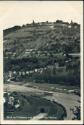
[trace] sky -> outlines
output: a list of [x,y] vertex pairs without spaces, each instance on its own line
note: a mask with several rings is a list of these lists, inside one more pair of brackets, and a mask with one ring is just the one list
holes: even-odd
[[25,24],[30,23],[34,20],[35,22],[50,21],[54,22],[55,21],[58,19],[65,21],[71,22],[72,19],[73,21],[74,22],[81,23],[82,18],[83,14],[83,2],[81,1],[5,1],[1,1],[0,4],[0,29],[4,29],[17,25],[21,25]]

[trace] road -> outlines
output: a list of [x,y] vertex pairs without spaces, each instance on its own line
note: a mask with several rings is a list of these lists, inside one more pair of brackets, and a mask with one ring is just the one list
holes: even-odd
[[37,88],[29,87],[23,86],[25,85],[10,84],[5,84],[4,89],[6,91],[12,91],[10,92],[14,91],[21,92],[26,92],[38,95],[44,95],[45,92],[51,92],[52,94],[53,95],[48,95],[43,97],[49,100],[54,101],[64,106],[67,112],[67,117],[64,119],[68,120],[72,120],[72,119],[74,115],[72,111],[71,112],[71,108],[74,108],[76,106],[80,106],[79,99],[80,101],[80,97],[74,94],[69,93],[71,94],[57,92],[49,91],[44,91],[42,88],[42,90]]

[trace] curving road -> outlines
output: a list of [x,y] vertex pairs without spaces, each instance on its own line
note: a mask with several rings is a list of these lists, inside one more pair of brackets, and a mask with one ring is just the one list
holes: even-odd
[[57,102],[65,107],[65,108],[67,112],[67,117],[65,119],[69,120],[73,120],[72,119],[74,115],[72,111],[71,112],[71,108],[74,108],[76,106],[80,106],[80,102],[78,101],[80,101],[80,97],[76,95],[72,94],[63,93],[50,91],[45,91],[38,88],[29,87],[23,86],[25,85],[10,84],[5,84],[4,86],[4,90],[7,91],[12,91],[10,92],[14,91],[21,92],[26,92],[30,94],[30,93],[36,95],[34,94],[39,95],[44,95],[45,92],[52,93],[52,95],[48,95],[43,97],[49,100]]

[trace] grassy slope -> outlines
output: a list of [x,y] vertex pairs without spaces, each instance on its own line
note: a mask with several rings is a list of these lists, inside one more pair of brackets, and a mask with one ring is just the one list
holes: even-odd
[[[78,29],[71,28],[71,29],[66,27],[62,28],[64,27],[58,27],[54,25],[54,26],[53,30],[50,26],[46,25],[47,26],[41,25],[43,26],[38,25],[40,26],[36,26],[28,27],[28,26],[21,28],[21,29],[11,33],[5,36],[4,37],[5,40],[7,40],[4,44],[4,48],[8,49],[8,48],[12,49],[12,52],[14,48],[16,48],[16,50],[14,50],[17,54],[18,55],[22,54],[21,53],[21,51],[25,51],[27,49],[32,49],[30,48],[37,49],[44,48],[44,51],[47,47],[47,49],[52,50],[53,48],[56,49],[56,47],[61,47],[61,48],[59,48],[60,52],[61,50],[60,49],[63,47],[60,46],[62,45],[66,45],[70,44],[70,42],[74,44],[76,42],[75,40],[75,36],[78,41],[79,39],[79,29],[77,28]],[[75,50],[76,46],[73,51],[77,51],[77,49]]]

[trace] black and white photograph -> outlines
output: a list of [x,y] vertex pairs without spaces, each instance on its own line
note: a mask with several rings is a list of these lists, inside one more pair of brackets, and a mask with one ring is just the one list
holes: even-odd
[[83,1],[7,1],[9,2],[3,1],[5,2],[0,2],[0,27],[2,31],[3,37],[2,45],[3,67],[3,84],[2,90],[3,96],[2,94],[3,116],[2,121],[8,121],[8,123],[17,121],[17,123],[26,121],[27,123],[32,121],[36,121],[41,123],[46,121],[51,123],[60,121],[60,123],[67,121],[69,124],[69,121],[73,123],[77,122],[77,124],[82,123],[83,119],[83,75],[82,77],[83,71],[83,38],[82,34],[83,24]]

